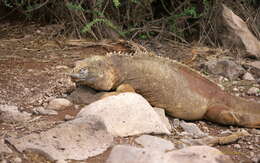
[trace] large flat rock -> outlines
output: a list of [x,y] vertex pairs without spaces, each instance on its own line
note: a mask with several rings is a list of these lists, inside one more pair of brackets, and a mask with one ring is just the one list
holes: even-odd
[[103,153],[111,144],[114,138],[108,133],[104,124],[98,117],[92,116],[88,116],[84,118],[79,118],[59,125],[54,128],[39,134],[35,133],[21,138],[13,138],[7,139],[11,144],[15,146],[18,151],[22,152],[28,149],[32,149],[41,152],[45,153],[52,160],[67,160],[65,159],[82,160],[86,159],[89,157],[97,155]]
[[149,148],[140,148],[134,147],[127,145],[116,145],[112,150],[109,157],[106,162],[107,163],[233,163],[233,161],[229,157],[225,155],[217,149],[212,147],[206,146],[194,146],[181,149],[170,152],[165,152],[167,153],[160,151],[152,150]]
[[141,95],[134,93],[120,93],[122,94],[107,97],[103,99],[90,104],[90,105],[86,106],[78,113],[77,117],[84,117],[90,115],[94,115],[98,116],[102,118],[108,130],[112,135],[117,136],[129,136],[133,135],[149,133],[164,134],[170,134],[170,132],[166,125],[160,117],[154,110],[151,106]]

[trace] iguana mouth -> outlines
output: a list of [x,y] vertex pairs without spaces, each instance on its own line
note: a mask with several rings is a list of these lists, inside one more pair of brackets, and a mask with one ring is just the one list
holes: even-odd
[[93,82],[96,78],[96,77],[91,75],[88,73],[72,73],[74,74],[69,74],[69,75],[74,82],[84,82],[88,81],[89,82]]

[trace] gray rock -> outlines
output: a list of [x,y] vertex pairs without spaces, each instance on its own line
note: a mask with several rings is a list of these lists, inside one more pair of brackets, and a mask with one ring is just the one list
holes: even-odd
[[234,133],[230,130],[229,129],[221,131],[220,135],[221,134],[230,134]]
[[248,89],[247,94],[250,95],[255,95],[259,93],[260,91],[260,89],[255,87],[252,87]]
[[37,107],[33,109],[33,111],[35,114],[46,115],[56,115],[59,113],[57,111],[53,110],[46,109],[43,107]]
[[68,107],[71,107],[73,105],[69,100],[62,98],[54,98],[56,99],[52,99],[49,103],[47,107],[47,109],[54,110],[62,110]]
[[247,66],[250,66],[250,72],[256,76],[258,78],[260,78],[260,61],[253,61],[255,62],[248,63]]
[[237,64],[233,61],[226,59],[218,59],[220,60],[215,60],[209,61],[203,64],[204,69],[208,72],[212,74],[219,75],[221,75],[228,78],[228,79],[233,80],[238,79],[238,77],[245,73],[245,71],[243,67]]
[[241,149],[241,146],[239,144],[235,144],[234,147],[234,148]]
[[18,157],[17,157],[15,158],[14,158],[13,162],[16,163],[22,163],[22,159]]
[[192,123],[187,123],[183,121],[182,122],[181,120],[180,125],[184,130],[186,132],[192,134],[195,138],[199,138],[207,136],[208,134],[201,131],[200,129],[196,124]]
[[172,120],[174,121],[172,122],[173,124],[174,129],[175,128],[180,127],[180,120],[176,118]]
[[166,153],[166,157],[167,163],[210,163],[233,163],[233,162],[229,156],[223,154],[222,152],[215,148],[207,146],[193,146],[189,147],[174,151]]
[[170,123],[168,118],[167,118],[165,114],[165,110],[161,108],[153,107],[153,108],[159,116],[161,118],[162,122],[164,122],[170,132],[172,129],[172,127]]
[[253,163],[259,163],[260,161],[260,154],[259,154],[252,159]]
[[90,104],[90,105],[86,106],[78,113],[77,117],[84,117],[90,115],[96,115],[102,118],[108,130],[112,135],[117,136],[126,136],[149,133],[166,134],[171,134],[167,127],[158,115],[151,106],[141,95],[134,93],[121,93],[121,94],[114,96],[107,97]]
[[12,150],[4,143],[4,139],[0,139],[0,154],[3,153],[12,153]]
[[0,105],[0,121],[7,122],[7,123],[18,122],[24,122],[30,119],[31,119],[31,114],[26,112],[23,112],[19,111],[17,106],[5,105]]
[[68,121],[74,119],[74,116],[72,116],[68,114],[66,114],[64,118],[65,121]]
[[221,162],[222,163],[230,163],[234,162],[229,157],[225,155],[220,151],[218,149],[207,146],[196,146],[184,148],[183,149],[165,153],[160,151],[152,150],[145,148],[141,148],[133,147],[126,145],[118,145],[114,147],[113,148],[106,162],[107,163],[192,163],[217,163]]
[[245,80],[254,81],[255,79],[251,73],[247,72],[243,75],[242,79],[243,78]]
[[175,148],[172,142],[168,140],[163,139],[155,136],[146,135],[142,135],[144,136],[141,136],[135,139],[135,143],[136,142],[141,145],[145,148],[148,148],[152,150],[155,150],[164,152],[168,150],[171,150],[175,149]]
[[100,99],[100,98],[103,94],[104,93],[99,93],[97,92],[93,89],[89,87],[84,86],[80,86],[78,87],[66,98],[75,104],[83,104],[87,105]]
[[260,135],[260,129],[251,129],[250,133],[253,134]]
[[151,149],[133,147],[128,145],[116,145],[112,150],[106,162],[107,163],[165,163],[164,153],[160,151],[156,151],[150,150]]
[[101,119],[95,116],[85,116],[87,117],[77,119],[70,121],[64,123],[59,125],[54,128],[44,132],[39,133],[34,133],[21,138],[10,138],[6,140],[17,148],[16,149],[20,152],[22,152],[27,149],[32,149],[37,150],[46,154],[52,160],[64,160],[68,159],[79,160],[84,160],[90,157],[103,153],[112,144],[113,138],[107,131],[105,126]]

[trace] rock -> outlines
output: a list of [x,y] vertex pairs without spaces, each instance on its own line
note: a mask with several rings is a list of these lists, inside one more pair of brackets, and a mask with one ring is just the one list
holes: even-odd
[[173,123],[173,127],[175,128],[180,127],[180,120],[179,119],[175,118],[172,123]]
[[245,65],[251,67],[249,68],[251,73],[253,74],[258,78],[260,78],[260,61],[256,61],[248,63]]
[[248,148],[248,149],[253,150],[254,148],[254,146],[253,145],[249,145]]
[[260,154],[259,154],[252,159],[253,163],[259,163],[260,161]]
[[5,105],[0,105],[0,121],[7,122],[7,123],[18,122],[25,122],[30,119],[31,119],[31,114],[26,112],[23,112],[19,111],[17,106]]
[[217,60],[212,60],[207,62],[203,64],[203,68],[208,72],[215,75],[221,75],[228,78],[228,79],[233,80],[240,78],[238,77],[245,73],[245,71],[243,67],[237,64],[233,61],[226,59],[219,59]]
[[18,157],[17,157],[16,158],[15,157],[13,161],[15,162],[13,163],[22,163],[22,159]]
[[192,134],[195,138],[199,138],[207,136],[208,135],[200,130],[200,129],[196,124],[192,123],[187,123],[183,121],[182,122],[181,120],[180,125],[184,130],[186,132]]
[[172,127],[170,123],[168,118],[167,118],[165,114],[165,110],[161,108],[153,107],[153,108],[159,116],[161,118],[162,122],[164,122],[170,132],[172,129]]
[[69,100],[62,98],[54,98],[56,99],[52,99],[49,103],[47,107],[47,109],[54,110],[62,110],[68,107],[71,107],[73,105]]
[[56,115],[59,113],[57,111],[53,110],[44,109],[43,107],[37,107],[33,109],[33,111],[35,114],[46,115]]
[[255,79],[251,73],[247,72],[243,75],[242,79],[252,81],[256,80]]
[[127,145],[118,145],[114,146],[106,162],[107,163],[165,163],[164,153],[159,151],[153,151],[149,149],[145,149],[134,147]]
[[258,95],[256,94],[260,93],[260,89],[255,87],[252,87],[248,89],[247,94],[250,95]]
[[250,133],[252,134],[259,135],[260,135],[260,129],[251,129]]
[[[222,16],[223,20],[222,23],[219,22],[218,24],[222,24],[227,28],[225,28],[227,32],[223,32],[223,29],[220,35],[224,36],[225,40],[222,39],[223,44],[230,47],[234,47],[234,45],[238,48],[245,47],[246,51],[252,56],[259,58],[260,56],[260,43],[257,39],[252,33],[249,29],[247,25],[242,19],[232,12],[229,8],[224,5],[223,6]],[[229,44],[232,43],[233,45]]]
[[184,148],[183,149],[165,153],[163,152],[142,148],[132,147],[128,145],[118,145],[114,147],[113,148],[106,162],[107,163],[221,163],[230,163],[234,162],[230,159],[230,157],[225,155],[220,151],[218,149],[207,146],[195,146]]
[[80,118],[70,121],[66,122],[55,127],[47,131],[39,133],[35,133],[19,138],[12,138],[6,139],[9,143],[13,145],[20,153],[27,149],[33,149],[44,153],[52,159],[50,160],[64,160],[68,159],[79,160],[84,160],[90,157],[103,153],[110,146],[113,141],[113,137],[108,133],[104,124],[102,120],[95,116],[85,116],[84,118]]
[[167,127],[158,115],[151,106],[141,95],[134,93],[121,93],[121,94],[104,98],[84,107],[78,114],[77,117],[84,117],[90,115],[94,115],[98,116],[102,118],[108,130],[112,135],[117,136],[128,136],[132,135],[153,133],[160,134],[171,134]]
[[241,146],[239,144],[235,144],[234,147],[234,148],[241,149]]
[[12,150],[4,143],[4,139],[0,139],[0,154],[3,153],[12,153]]
[[74,116],[72,116],[68,114],[67,113],[64,117],[64,120],[67,121],[74,119]]
[[229,134],[233,133],[231,130],[227,129],[228,130],[221,131],[220,135],[221,133],[221,135],[224,134]]
[[100,99],[100,98],[103,94],[104,93],[99,93],[97,92],[93,89],[89,87],[85,86],[80,86],[78,87],[66,98],[75,104],[83,104],[87,105],[91,103]]
[[171,141],[166,140],[155,136],[145,135],[143,135],[135,139],[135,143],[136,142],[141,145],[145,148],[148,148],[152,150],[165,152],[171,150],[175,149],[175,148]]
[[174,151],[166,153],[167,162],[172,163],[215,163],[233,163],[232,159],[228,156],[223,154],[222,152],[215,148],[207,146],[193,146],[189,147]]

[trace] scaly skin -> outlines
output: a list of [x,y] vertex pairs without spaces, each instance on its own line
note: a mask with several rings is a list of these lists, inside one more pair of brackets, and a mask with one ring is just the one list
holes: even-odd
[[243,99],[229,94],[225,92],[214,83],[202,75],[188,67],[180,63],[164,58],[153,56],[131,56],[116,54],[111,54],[106,56],[93,56],[78,62],[72,72],[71,78],[79,84],[86,85],[95,89],[109,91],[114,90],[122,84],[128,84],[132,86],[136,92],[144,96],[153,106],[163,108],[172,116],[186,120],[199,120],[204,119],[226,125],[234,125],[257,128],[260,128],[260,103]]

